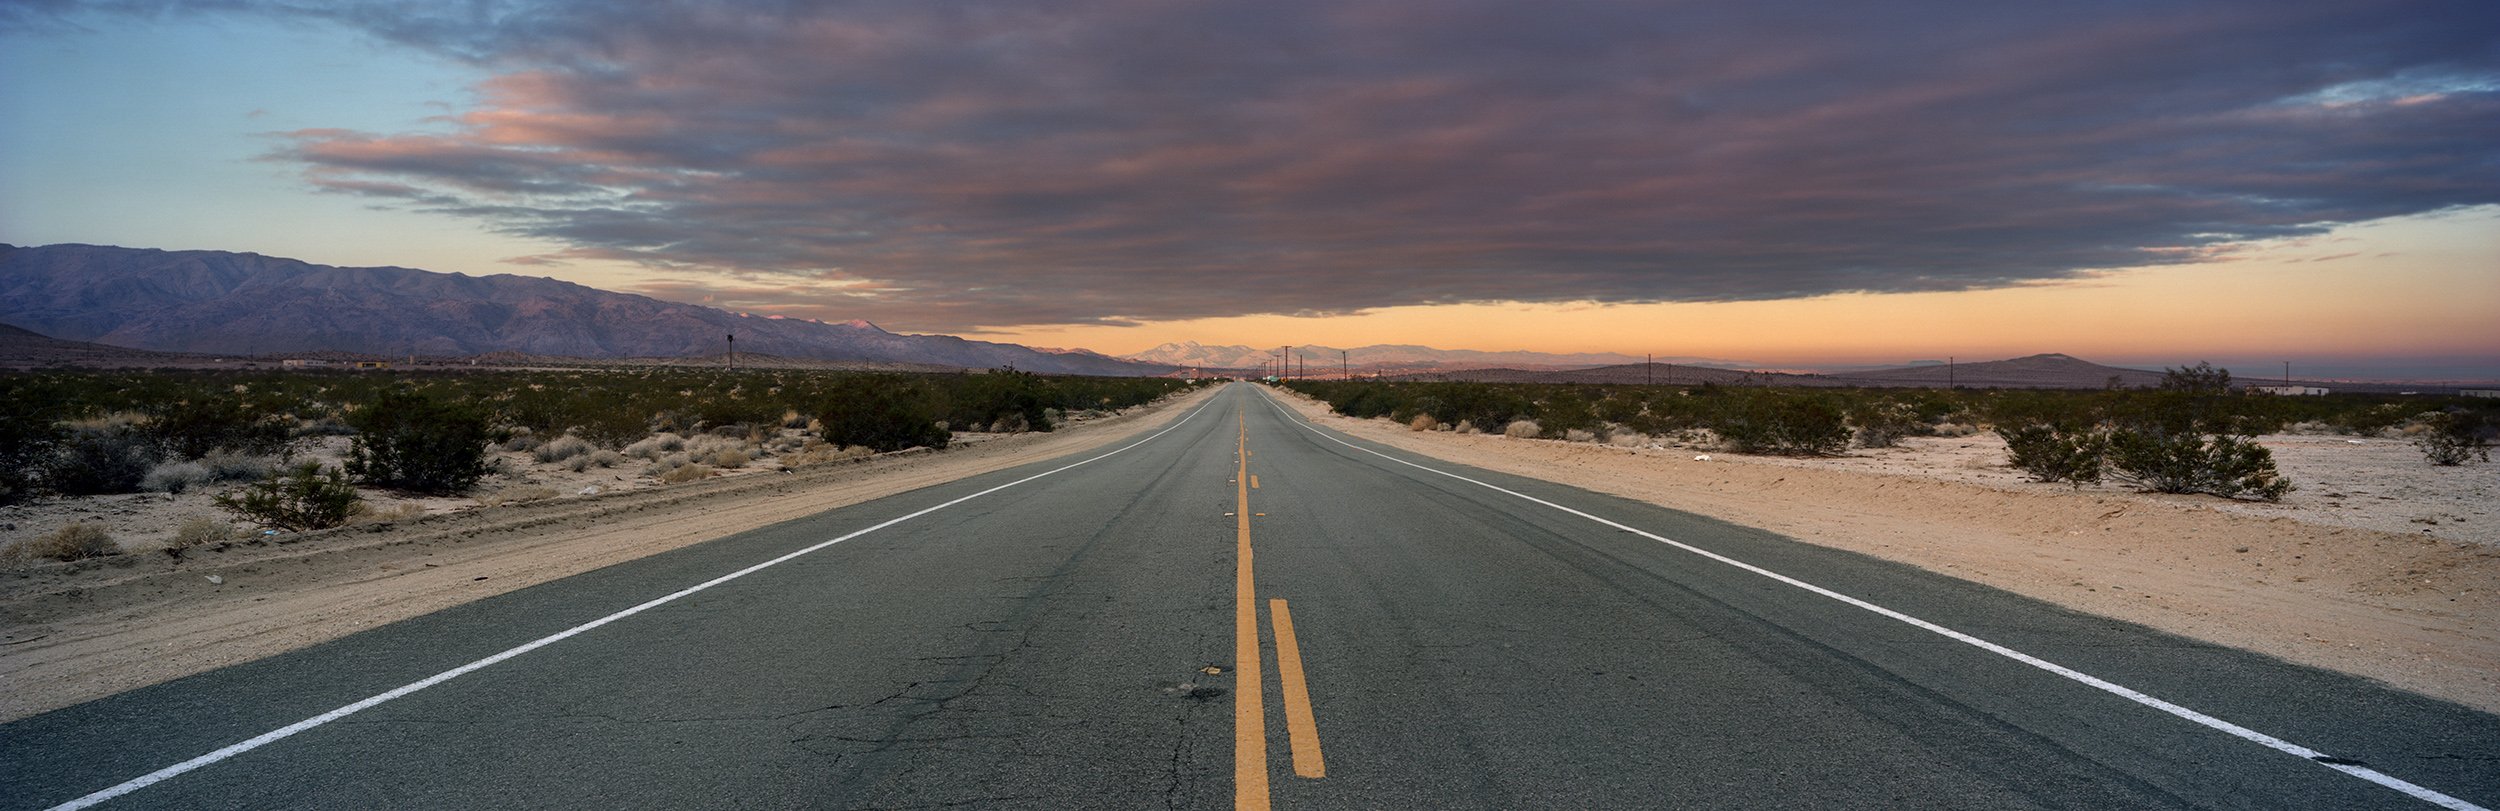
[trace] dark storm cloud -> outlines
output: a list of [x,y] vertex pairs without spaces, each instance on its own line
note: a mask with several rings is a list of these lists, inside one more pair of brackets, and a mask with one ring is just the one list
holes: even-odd
[[481,105],[436,134],[301,131],[283,152],[324,188],[463,213],[591,255],[674,267],[867,282],[859,311],[921,329],[1293,312],[1480,300],[1727,300],[1992,287],[2061,277],[2085,269],[2195,260],[2214,244],[2500,199],[2500,6],[2486,2],[2200,3],[1870,3],[1110,2],[1070,3],[476,3],[283,6],[488,68]]

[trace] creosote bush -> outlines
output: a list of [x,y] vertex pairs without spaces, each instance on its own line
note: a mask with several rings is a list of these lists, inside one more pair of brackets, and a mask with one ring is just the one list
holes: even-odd
[[2108,447],[2108,435],[2094,428],[2079,428],[2037,423],[2013,427],[1999,426],[1995,431],[2007,443],[2011,464],[2041,482],[2068,482],[2077,486],[2099,482],[2102,478]]
[[397,490],[438,495],[458,494],[468,490],[490,470],[485,451],[491,438],[484,412],[464,404],[439,401],[409,392],[391,392],[357,410],[348,420],[359,431],[350,452],[346,470],[366,483]]
[[2471,412],[2455,411],[2438,413],[2424,420],[2425,430],[2415,437],[2414,444],[2423,451],[2427,461],[2436,466],[2460,466],[2471,460],[2490,461],[2491,438],[2487,433],[2495,426]]
[[838,382],[828,403],[817,411],[824,441],[839,445],[860,445],[879,451],[894,451],[916,446],[944,449],[950,438],[948,430],[938,425],[939,414],[926,391],[909,379],[898,376],[856,376]]
[[1711,425],[1721,438],[1739,452],[1784,455],[1834,455],[1847,449],[1851,435],[1842,409],[1833,400],[1819,395],[1737,396],[1725,403]]
[[218,507],[265,528],[293,531],[324,529],[344,524],[357,511],[361,498],[345,472],[308,460],[291,466],[282,472],[238,490],[216,496],[214,502]]
[[158,445],[137,426],[108,423],[77,426],[61,441],[45,472],[45,480],[54,491],[73,496],[140,492],[148,474],[164,456]]
[[2112,478],[2163,493],[2203,493],[2229,498],[2251,497],[2277,502],[2294,487],[2279,475],[2270,452],[2251,438],[2226,434],[2174,433],[2140,429],[2113,431],[2109,440],[2109,460]]

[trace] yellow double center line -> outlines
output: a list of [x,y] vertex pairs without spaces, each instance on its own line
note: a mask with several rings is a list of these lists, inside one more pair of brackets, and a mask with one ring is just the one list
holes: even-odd
[[[1236,596],[1235,809],[1269,809],[1270,797],[1262,672],[1250,522],[1249,493],[1253,479],[1247,472],[1246,416],[1238,418],[1236,528],[1237,532]],[[1305,778],[1320,778],[1326,774],[1299,649],[1286,600],[1270,600],[1290,745],[1296,774]]]

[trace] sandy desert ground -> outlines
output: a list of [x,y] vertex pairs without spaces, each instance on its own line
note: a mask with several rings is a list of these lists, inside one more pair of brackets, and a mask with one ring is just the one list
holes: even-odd
[[[1374,441],[1465,464],[1547,479],[1781,532],[1803,540],[1904,562],[2086,611],[2349,673],[2494,712],[2500,708],[2500,466],[2432,468],[2400,440],[2267,436],[2284,472],[2302,488],[2278,505],[2030,483],[2004,464],[2003,446],[1991,436],[1913,439],[1901,447],[1820,459],[1749,457],[1677,447],[1634,448],[1435,432],[1335,416],[1316,403],[1279,394],[1307,419]],[[574,472],[514,459],[515,473],[481,490],[524,484],[560,491],[563,497],[509,506],[476,508],[474,498],[420,502],[428,516],[262,540],[176,558],[145,550],[185,514],[217,514],[202,497],[124,496],[12,508],[0,514],[0,540],[27,537],[71,520],[104,520],[136,554],[81,564],[43,564],[0,573],[0,719],[14,718],[275,653],[591,569],[914,488],[1109,444],[1174,419],[1204,393],[1043,434],[977,437],[945,452],[891,455],[782,472],[769,460],[729,476],[665,487],[636,475],[641,463]]]

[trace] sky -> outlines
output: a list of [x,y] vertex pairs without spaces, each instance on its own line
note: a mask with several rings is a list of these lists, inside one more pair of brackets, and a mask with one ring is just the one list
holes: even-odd
[[1452,348],[1704,356],[1793,368],[2058,352],[2125,366],[2211,361],[2276,373],[2284,360],[2323,376],[2500,377],[2500,4],[2457,2],[1469,2],[1454,0],[743,3],[485,0],[464,3],[0,0],[0,242],[254,251],[324,263],[535,275],[742,310],[1118,353],[1172,341],[1254,345],[1407,343]]

